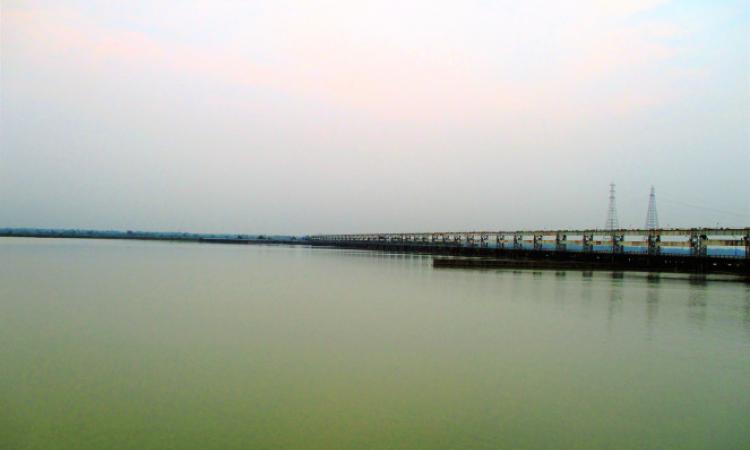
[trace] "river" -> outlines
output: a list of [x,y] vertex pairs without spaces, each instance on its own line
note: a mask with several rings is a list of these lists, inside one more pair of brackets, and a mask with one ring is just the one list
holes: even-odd
[[749,284],[571,271],[433,270],[429,256],[294,247],[95,240],[0,238],[0,447],[4,449],[547,449],[750,449],[750,288]]

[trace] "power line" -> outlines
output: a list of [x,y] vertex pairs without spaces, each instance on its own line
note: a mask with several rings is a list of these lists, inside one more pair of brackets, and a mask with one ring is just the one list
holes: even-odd
[[750,213],[742,213],[734,211],[730,211],[699,205],[689,203],[677,200],[667,198],[665,199],[662,195],[662,201],[667,203],[679,205],[692,208],[697,209],[735,216],[739,217],[750,218]]

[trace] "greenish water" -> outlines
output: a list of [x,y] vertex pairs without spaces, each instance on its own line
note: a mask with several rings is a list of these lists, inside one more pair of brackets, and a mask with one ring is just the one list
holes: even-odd
[[606,273],[433,270],[429,257],[319,249],[134,242],[16,239],[3,237],[0,241],[0,449],[550,449],[692,449],[745,449],[750,447],[750,291],[747,284],[612,276]]

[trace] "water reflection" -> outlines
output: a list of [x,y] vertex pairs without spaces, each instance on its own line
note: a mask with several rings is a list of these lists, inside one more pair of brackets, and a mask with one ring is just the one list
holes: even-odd
[[614,318],[622,312],[623,294],[622,286],[623,282],[621,278],[615,278],[615,272],[612,275],[612,281],[609,288],[609,298],[607,312],[607,317],[608,331],[612,332]]
[[567,293],[568,287],[565,278],[565,271],[556,271],[555,274],[555,283],[554,296],[556,305],[562,309],[565,305],[565,298]]
[[582,305],[588,310],[591,306],[593,294],[589,284],[591,281],[592,272],[582,272],[582,279],[584,283],[581,286],[581,293],[580,293]]
[[657,277],[647,281],[649,285],[646,294],[646,321],[648,337],[650,340],[653,336],[653,332],[656,318],[658,314],[659,307],[660,287],[660,279]]
[[688,306],[688,316],[691,322],[699,328],[704,328],[707,317],[707,298],[705,286],[706,281],[695,281],[691,279],[689,284],[694,287],[689,291]]

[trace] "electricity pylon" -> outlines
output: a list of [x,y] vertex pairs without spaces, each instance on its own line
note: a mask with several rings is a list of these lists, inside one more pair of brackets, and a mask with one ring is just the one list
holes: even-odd
[[646,229],[657,229],[659,226],[658,218],[655,201],[655,190],[652,185],[650,192],[648,208],[646,220]]
[[609,204],[605,229],[610,230],[614,230],[619,228],[618,220],[617,216],[615,196],[615,184],[610,182]]

